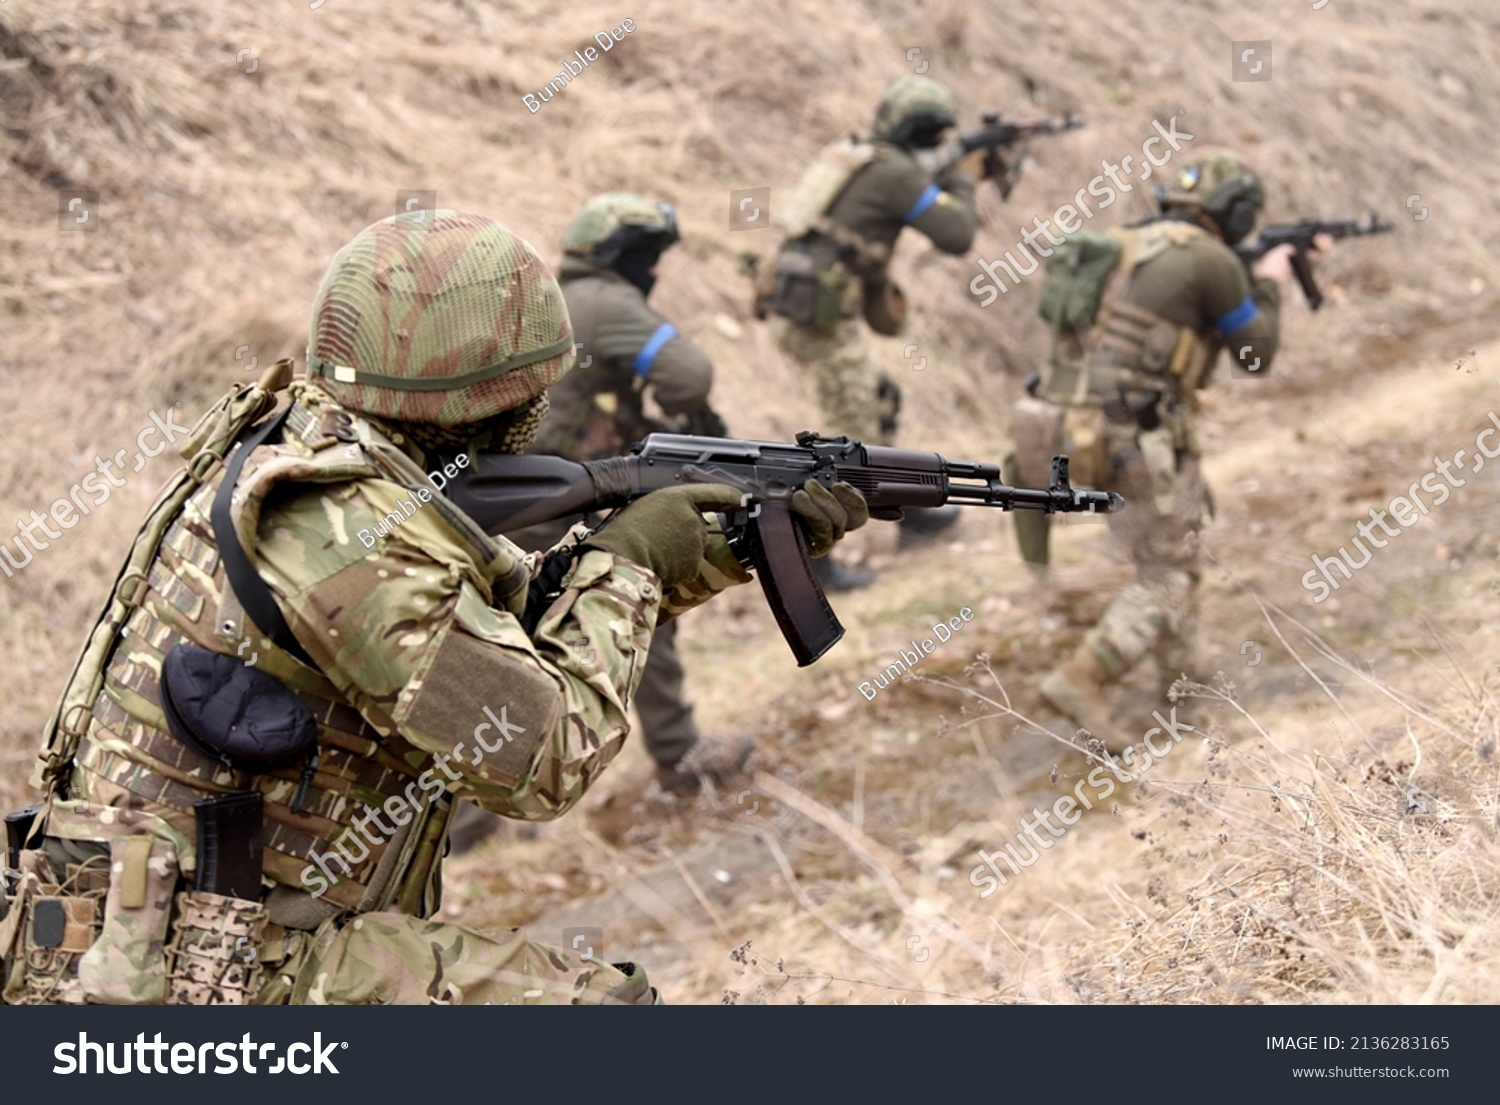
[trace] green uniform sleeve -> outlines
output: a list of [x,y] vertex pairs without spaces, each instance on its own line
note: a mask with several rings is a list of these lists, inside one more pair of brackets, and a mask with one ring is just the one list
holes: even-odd
[[380,733],[397,733],[423,756],[422,788],[449,789],[503,816],[534,820],[555,818],[576,803],[620,749],[628,731],[628,704],[640,678],[662,596],[658,580],[649,571],[599,550],[588,551],[564,578],[564,590],[529,637],[513,614],[490,607],[489,584],[473,553],[428,504],[392,525],[387,505],[405,490],[377,479],[302,494],[262,514],[258,551],[262,574],[277,592],[294,633],[327,677]]
[[646,304],[639,292],[622,283],[602,289],[604,300],[592,314],[591,342],[585,351],[603,359],[623,378],[642,377],[663,410],[672,415],[692,413],[706,403],[713,383],[713,366],[702,349]]
[[910,157],[897,152],[874,159],[851,183],[829,211],[829,217],[873,243],[892,245],[905,226],[913,226],[943,252],[961,254],[971,246],[977,224],[974,205],[974,180],[965,174],[950,170],[935,180]]
[[938,249],[951,254],[962,254],[970,248],[977,228],[975,199],[976,181],[966,173],[950,170],[939,175],[934,183],[941,189],[941,194],[931,208],[910,224],[929,238]]
[[1196,250],[1193,286],[1197,289],[1198,332],[1212,335],[1212,340],[1228,349],[1231,360],[1242,367],[1260,373],[1268,372],[1278,351],[1280,290],[1276,282],[1268,278],[1259,278],[1252,284],[1243,264],[1227,246],[1213,241]]

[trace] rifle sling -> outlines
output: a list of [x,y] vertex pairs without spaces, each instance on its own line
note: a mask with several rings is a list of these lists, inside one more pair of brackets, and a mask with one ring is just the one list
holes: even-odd
[[229,462],[210,511],[212,527],[225,570],[226,581],[240,602],[248,618],[280,648],[315,670],[319,667],[307,653],[290,629],[269,587],[257,572],[239,537],[231,516],[231,501],[234,489],[246,461],[255,448],[267,441],[282,428],[292,408],[288,406],[241,443]]

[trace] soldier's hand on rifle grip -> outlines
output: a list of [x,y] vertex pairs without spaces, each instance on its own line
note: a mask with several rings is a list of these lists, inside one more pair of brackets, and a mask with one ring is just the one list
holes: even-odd
[[1307,251],[1307,256],[1310,262],[1317,264],[1333,251],[1337,241],[1332,235],[1325,233],[1319,233],[1313,237],[1312,248]]
[[651,570],[667,588],[693,579],[698,573],[711,535],[704,514],[734,511],[741,506],[742,493],[722,484],[693,484],[655,491],[628,505],[583,544],[602,549]]
[[808,480],[802,489],[795,492],[791,498],[790,509],[804,524],[808,532],[810,555],[816,558],[826,555],[837,541],[843,538],[847,532],[859,528],[868,522],[870,513],[862,496],[849,484],[837,481],[830,490],[816,480]]
[[1296,248],[1289,244],[1282,244],[1268,251],[1252,265],[1251,272],[1254,277],[1271,279],[1284,289],[1293,276],[1292,260]]
[[960,158],[951,166],[949,171],[962,173],[977,180],[984,179],[987,175],[985,165],[988,151],[981,149],[976,149]]

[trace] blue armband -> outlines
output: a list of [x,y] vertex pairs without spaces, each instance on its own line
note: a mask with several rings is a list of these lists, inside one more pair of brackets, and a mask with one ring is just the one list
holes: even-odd
[[905,215],[903,221],[908,224],[912,223],[934,205],[944,192],[936,183],[928,185],[919,196]]
[[651,336],[636,356],[632,368],[635,375],[644,377],[648,374],[655,359],[665,345],[679,333],[676,327],[669,323],[663,323]]
[[1216,328],[1224,336],[1230,336],[1242,329],[1257,318],[1259,313],[1258,306],[1252,296],[1247,296],[1241,303],[1230,311],[1218,317],[1215,321]]

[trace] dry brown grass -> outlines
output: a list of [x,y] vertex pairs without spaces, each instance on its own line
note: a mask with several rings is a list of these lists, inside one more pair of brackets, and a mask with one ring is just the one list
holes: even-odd
[[[1289,302],[1285,354],[1267,381],[1223,381],[1205,428],[1223,513],[1211,539],[1224,577],[1205,586],[1212,657],[1261,689],[1248,714],[1212,691],[1186,701],[1218,725],[1215,749],[1184,749],[1113,817],[1087,819],[1044,861],[985,903],[965,881],[975,850],[1009,838],[1048,774],[1011,770],[1012,723],[963,713],[956,693],[906,685],[867,705],[851,689],[925,622],[969,603],[984,613],[978,641],[952,645],[931,669],[989,693],[962,670],[979,648],[1027,711],[1035,679],[1099,609],[1100,544],[1073,533],[1061,548],[1062,598],[1039,600],[993,521],[966,520],[961,543],[897,564],[884,534],[868,543],[886,578],[877,592],[840,599],[850,637],[815,671],[795,672],[752,593],[684,626],[701,716],[715,728],[756,728],[772,756],[765,811],[795,808],[764,842],[735,802],[686,815],[640,795],[638,748],[582,814],[457,864],[451,902],[461,916],[552,922],[602,896],[640,901],[627,941],[679,1000],[947,1001],[1460,1001],[1485,999],[1494,988],[1493,706],[1488,693],[1494,540],[1480,521],[1490,492],[1479,487],[1325,606],[1297,614],[1410,700],[1365,687],[1317,687],[1338,665],[1288,630],[1308,666],[1286,652],[1248,672],[1235,648],[1268,635],[1242,584],[1292,609],[1306,553],[1344,541],[1353,518],[1470,432],[1491,400],[1454,382],[1453,360],[1493,336],[1497,26],[1491,5],[1170,5],[1154,0],[1054,5],[789,3],[509,5],[453,0],[208,5],[201,0],[14,0],[0,7],[0,313],[0,405],[11,414],[0,456],[1,519],[43,510],[105,455],[132,444],[153,410],[196,411],[258,361],[301,352],[307,309],[328,256],[362,226],[394,210],[396,189],[436,189],[440,204],[495,214],[551,255],[576,205],[601,189],[628,188],[678,202],[686,235],[655,297],[660,308],[708,347],[719,367],[719,401],[738,432],[782,437],[814,421],[810,392],[748,315],[736,254],[772,248],[764,233],[728,231],[729,189],[790,183],[823,142],[864,124],[880,87],[911,69],[909,48],[958,89],[968,116],[993,105],[1012,115],[1080,110],[1090,127],[1044,145],[1008,205],[986,192],[977,254],[992,258],[1150,132],[1177,109],[1197,143],[1235,144],[1268,176],[1271,219],[1381,209],[1399,233],[1343,250],[1326,269],[1330,306],[1316,316]],[[907,392],[907,441],[974,458],[999,458],[1014,382],[1045,347],[1029,285],[978,312],[965,292],[975,266],[907,243],[896,264],[916,309],[909,337],[876,346]],[[87,624],[170,460],[159,457],[0,591],[6,709],[0,719],[0,801],[20,801],[26,762]],[[520,104],[577,47],[629,14],[639,29],[534,116]],[[1227,83],[1230,39],[1275,39],[1274,82]],[[100,192],[99,234],[58,233],[58,188]],[[1099,224],[1144,215],[1148,188],[1136,187]],[[660,866],[676,879],[674,892],[641,889]],[[1401,786],[1417,786],[1426,812],[1400,807]],[[602,831],[616,803],[635,834]],[[918,342],[929,368],[910,372],[904,342]]]

